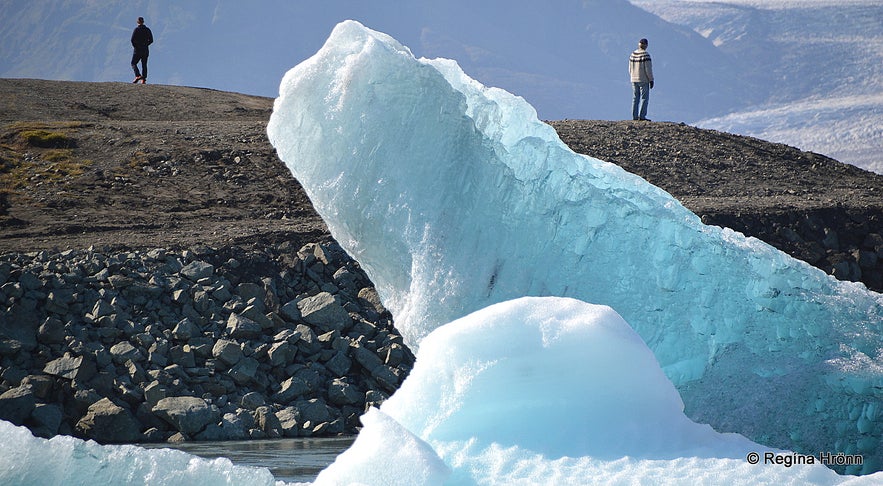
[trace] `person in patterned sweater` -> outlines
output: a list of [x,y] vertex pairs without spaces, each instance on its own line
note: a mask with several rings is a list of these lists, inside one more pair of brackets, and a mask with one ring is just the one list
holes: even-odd
[[648,43],[646,37],[639,40],[638,48],[631,53],[629,60],[629,71],[631,80],[633,87],[633,95],[632,114],[633,120],[639,120],[650,121],[646,118],[649,99],[649,93],[654,85],[654,81],[651,56],[646,50]]

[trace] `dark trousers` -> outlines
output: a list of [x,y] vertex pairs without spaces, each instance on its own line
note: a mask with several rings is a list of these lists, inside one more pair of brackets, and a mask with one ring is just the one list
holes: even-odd
[[[135,48],[133,54],[132,58],[131,63],[134,73],[136,77],[141,77],[145,79],[147,78],[147,64],[149,53],[148,48]],[[139,61],[141,64],[141,70],[139,73],[138,65]]]

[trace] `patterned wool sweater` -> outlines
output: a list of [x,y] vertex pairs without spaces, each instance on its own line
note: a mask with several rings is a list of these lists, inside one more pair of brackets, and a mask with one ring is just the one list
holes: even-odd
[[629,69],[631,80],[631,82],[649,82],[653,81],[652,62],[649,53],[644,49],[639,48],[630,55],[629,62]]

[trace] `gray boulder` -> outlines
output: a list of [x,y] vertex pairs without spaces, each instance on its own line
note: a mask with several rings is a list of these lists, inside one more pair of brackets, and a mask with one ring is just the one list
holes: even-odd
[[195,261],[183,267],[180,271],[180,275],[194,282],[196,282],[204,278],[207,278],[212,276],[214,272],[214,266],[208,263],[201,261]]
[[231,313],[226,324],[226,331],[227,335],[234,339],[249,339],[257,337],[260,335],[263,328],[260,324],[251,319],[235,313]]
[[250,410],[255,410],[265,405],[266,401],[264,396],[257,392],[249,392],[244,395],[240,401],[240,405],[244,408]]
[[280,308],[280,312],[283,318],[291,322],[297,322],[301,320],[301,314],[299,309],[297,300],[292,300],[284,305]]
[[352,356],[359,364],[369,372],[373,372],[375,368],[376,368],[383,364],[382,360],[373,352],[364,347],[354,343],[352,346]]
[[377,292],[374,287],[365,287],[359,291],[358,296],[360,303],[364,306],[372,309],[379,314],[383,314],[387,311],[383,305]]
[[243,309],[240,315],[257,323],[261,326],[262,329],[268,329],[273,327],[273,321],[264,314],[262,308],[262,304],[260,307],[255,305],[250,305]]
[[328,388],[328,398],[331,403],[335,405],[352,405],[364,400],[364,395],[359,392],[356,387],[339,378],[332,381]]
[[241,347],[238,343],[223,339],[219,339],[212,348],[212,355],[227,366],[232,366],[238,363],[243,357],[243,353]]
[[111,355],[114,362],[121,365],[130,360],[134,362],[142,361],[144,357],[138,348],[137,348],[127,341],[123,341],[116,344],[111,347],[110,350]]
[[63,420],[63,413],[61,407],[57,404],[37,404],[31,416],[34,425],[31,429],[34,435],[46,438],[50,438],[58,434],[61,425]]
[[0,395],[0,419],[6,420],[17,425],[22,425],[28,418],[34,410],[36,403],[36,399],[30,386],[25,385],[10,389]]
[[233,379],[235,383],[241,386],[246,385],[255,379],[259,366],[259,362],[253,358],[245,358],[240,361],[228,371],[229,376]]
[[323,332],[335,330],[343,330],[351,326],[352,320],[348,312],[344,309],[333,295],[328,292],[322,292],[314,296],[303,299],[297,304],[303,320],[312,325],[317,327]]
[[299,410],[301,419],[303,423],[310,422],[314,425],[330,421],[332,417],[330,410],[326,403],[321,399],[315,399],[305,400],[296,402],[292,405]]
[[268,351],[268,356],[270,359],[270,364],[273,366],[286,366],[292,362],[296,354],[297,348],[293,346],[286,341],[273,343]]
[[153,413],[168,423],[181,433],[191,437],[202,430],[210,423],[217,421],[219,412],[210,406],[203,398],[184,396],[162,398],[152,409]]
[[287,407],[275,413],[279,421],[284,437],[298,437],[301,426],[299,421],[300,415],[298,410],[293,407]]
[[345,352],[341,351],[337,353],[329,360],[325,364],[326,369],[331,372],[334,377],[342,377],[348,373],[352,365],[352,361],[346,356]]
[[270,438],[279,438],[283,436],[283,429],[280,421],[268,406],[260,406],[255,412],[255,416],[256,422],[260,429]]
[[241,297],[243,301],[247,302],[252,299],[256,299],[262,302],[266,299],[266,292],[262,286],[251,282],[244,282],[236,285],[235,293]]
[[37,336],[38,341],[45,344],[59,344],[64,342],[65,334],[64,323],[58,319],[53,317],[48,317],[39,328]]
[[273,396],[273,399],[279,403],[286,404],[310,391],[310,386],[306,381],[298,377],[291,377],[282,382],[281,390]]
[[86,437],[102,443],[117,443],[137,441],[140,437],[140,425],[128,410],[115,404],[108,398],[103,398],[90,406],[86,414],[76,425],[76,430]]
[[72,356],[66,353],[65,355],[49,362],[44,367],[43,372],[49,375],[55,376],[72,380],[85,381],[91,378],[97,372],[93,362],[81,356]]
[[172,332],[174,338],[185,342],[196,336],[200,336],[202,333],[201,329],[189,318],[185,318],[178,322]]

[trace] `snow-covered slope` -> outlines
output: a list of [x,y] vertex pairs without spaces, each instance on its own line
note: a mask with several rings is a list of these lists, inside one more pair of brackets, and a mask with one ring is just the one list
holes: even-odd
[[671,22],[689,27],[709,39],[721,52],[739,59],[754,61],[747,72],[733,73],[748,78],[762,93],[760,104],[733,104],[732,112],[724,116],[706,116],[696,121],[697,125],[784,143],[820,153],[883,174],[883,3],[875,0],[813,0],[807,1],[785,0],[768,1],[756,0],[694,1],[678,0],[631,0],[634,4]]

